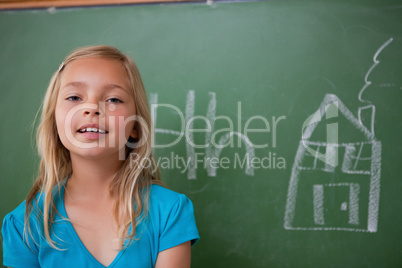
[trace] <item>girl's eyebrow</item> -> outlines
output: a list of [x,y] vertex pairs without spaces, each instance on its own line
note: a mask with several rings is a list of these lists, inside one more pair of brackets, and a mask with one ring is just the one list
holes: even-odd
[[103,87],[108,90],[115,89],[115,88],[118,89],[122,90],[126,93],[128,94],[129,93],[127,89],[124,87],[117,84],[108,84]]
[[[87,87],[87,85],[85,82],[75,81],[73,82],[67,83],[67,84],[63,86],[62,90],[63,90],[68,87],[83,88]],[[119,89],[123,91],[127,94],[129,94],[128,90],[124,87],[117,84],[108,84],[102,87],[107,90],[116,89],[114,88]]]
[[62,90],[68,87],[73,87],[82,88],[86,87],[86,83],[77,81],[75,81],[73,82],[67,83],[67,84],[63,86]]

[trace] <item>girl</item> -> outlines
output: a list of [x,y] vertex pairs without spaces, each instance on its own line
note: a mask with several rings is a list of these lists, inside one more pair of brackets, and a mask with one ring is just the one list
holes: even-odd
[[138,69],[132,60],[115,48],[107,46],[92,46],[78,49],[68,56],[52,77],[43,102],[41,121],[37,131],[37,145],[41,159],[39,175],[25,201],[5,217],[2,228],[4,265],[11,267],[143,267],[170,268],[190,267],[191,246],[199,239],[191,201],[185,196],[162,187],[157,166],[151,152],[151,119],[146,95]]

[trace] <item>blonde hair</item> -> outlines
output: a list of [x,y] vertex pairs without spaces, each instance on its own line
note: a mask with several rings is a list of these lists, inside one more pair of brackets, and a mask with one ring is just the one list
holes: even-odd
[[[56,126],[55,115],[56,102],[60,86],[60,82],[64,67],[76,59],[89,58],[99,58],[119,60],[126,69],[133,93],[137,116],[143,119],[141,124],[135,123],[134,127],[137,131],[138,140],[146,139],[142,146],[126,146],[126,158],[121,168],[110,183],[109,191],[115,200],[113,213],[117,224],[121,241],[128,241],[127,246],[133,241],[136,233],[136,226],[145,219],[148,208],[149,186],[154,183],[161,184],[159,170],[152,155],[151,146],[152,123],[145,89],[137,67],[131,58],[123,54],[116,48],[109,46],[89,46],[77,49],[68,56],[53,75],[48,86],[42,105],[41,119],[36,134],[38,152],[41,158],[38,175],[26,199],[25,223],[24,234],[26,238],[31,237],[34,241],[29,222],[32,212],[36,218],[40,220],[43,230],[42,235],[53,248],[60,249],[50,235],[54,221],[54,217],[57,211],[53,198],[55,188],[60,192],[62,182],[72,174],[72,166],[69,151],[64,147],[59,138]],[[144,168],[139,165],[140,161],[129,163],[129,154],[135,152],[139,160],[147,159],[151,164]],[[33,205],[43,198],[43,209]],[[130,223],[133,230],[128,234]],[[124,214],[123,221],[119,216]]]

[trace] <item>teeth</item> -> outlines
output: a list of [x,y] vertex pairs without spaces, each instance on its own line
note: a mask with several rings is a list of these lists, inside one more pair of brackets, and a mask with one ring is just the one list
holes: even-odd
[[104,134],[107,132],[98,129],[96,128],[85,128],[80,130],[81,133],[88,132],[99,133]]

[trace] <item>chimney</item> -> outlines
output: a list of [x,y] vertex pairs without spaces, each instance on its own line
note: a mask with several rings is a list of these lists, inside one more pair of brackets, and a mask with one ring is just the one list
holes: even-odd
[[365,127],[370,131],[373,136],[375,136],[374,130],[375,110],[375,106],[371,104],[370,105],[359,107],[358,112],[358,119],[361,125]]

